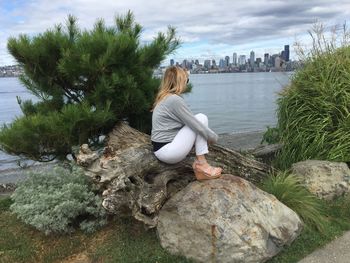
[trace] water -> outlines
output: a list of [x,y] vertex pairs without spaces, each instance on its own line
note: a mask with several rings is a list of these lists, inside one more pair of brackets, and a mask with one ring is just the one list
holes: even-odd
[[190,81],[193,85],[193,89],[191,93],[184,96],[185,99],[194,113],[202,112],[208,116],[209,120],[209,125],[216,133],[227,133],[266,130],[266,126],[274,126],[276,123],[276,104],[277,92],[281,90],[284,86],[288,84],[291,73],[272,72],[270,73],[243,73],[221,74],[196,74],[190,75]]
[[[209,125],[216,133],[228,133],[265,130],[267,125],[272,126],[276,125],[276,113],[275,115],[277,94],[289,81],[290,73],[244,73],[222,74],[196,74],[190,75],[190,81],[193,86],[192,92],[183,96],[193,112],[194,113],[203,113],[207,115],[209,119]],[[0,78],[0,124],[12,122],[16,116],[23,116],[15,96],[20,96],[22,100],[29,99],[37,100],[35,96],[31,94],[22,86],[17,78]],[[20,158],[16,156],[10,156],[0,151],[0,170],[18,167],[16,163]],[[23,163],[33,164],[33,162],[27,161]]]
[[[37,101],[36,97],[28,92],[21,84],[17,78],[0,78],[0,125],[7,124],[11,123],[15,118],[23,115],[19,106],[17,102],[16,96],[19,96],[22,100],[29,99],[33,99],[33,101]],[[22,164],[32,164],[36,162],[31,161],[23,160],[23,158],[6,154],[0,150],[0,171],[5,169],[18,167],[17,165],[17,161],[20,160]]]

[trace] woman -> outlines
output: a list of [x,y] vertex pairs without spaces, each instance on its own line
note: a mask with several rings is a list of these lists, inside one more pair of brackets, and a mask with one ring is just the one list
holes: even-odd
[[154,149],[155,156],[161,161],[171,164],[179,162],[185,158],[195,144],[196,158],[193,164],[194,172],[197,180],[205,180],[217,178],[221,176],[222,169],[218,167],[212,167],[207,162],[205,156],[208,152],[208,143],[215,143],[219,136],[208,127],[208,118],[203,114],[193,115],[191,111],[186,104],[184,100],[180,95],[185,91],[189,80],[187,72],[181,68],[176,66],[171,66],[166,70],[161,83],[160,88],[153,106],[152,125],[151,139]]

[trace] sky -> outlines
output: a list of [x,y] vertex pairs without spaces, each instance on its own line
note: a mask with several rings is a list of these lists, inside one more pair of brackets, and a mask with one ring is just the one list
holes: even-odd
[[8,52],[6,46],[8,37],[17,37],[21,34],[26,34],[32,37],[53,27],[57,24],[65,24],[68,14],[72,14],[78,18],[78,25],[83,29],[91,29],[98,18],[103,18],[107,25],[113,25],[115,16],[125,14],[129,9],[133,12],[136,21],[143,26],[141,40],[145,43],[152,40],[160,30],[165,33],[168,25],[174,26],[182,43],[175,53],[169,56],[162,64],[169,64],[170,57],[180,62],[184,59],[197,59],[201,62],[205,59],[214,59],[218,60],[228,55],[232,58],[233,52],[248,57],[251,50],[255,51],[256,57],[263,57],[264,53],[276,54],[280,52],[286,44],[290,45],[291,58],[296,59],[292,44],[297,40],[303,42],[309,41],[307,32],[316,21],[323,23],[328,27],[336,26],[341,27],[345,22],[350,23],[350,0],[320,0],[316,1],[312,0],[247,0],[243,1],[231,0],[178,0],[174,1],[154,0],[35,0],[0,0],[0,66],[16,64],[14,59]]

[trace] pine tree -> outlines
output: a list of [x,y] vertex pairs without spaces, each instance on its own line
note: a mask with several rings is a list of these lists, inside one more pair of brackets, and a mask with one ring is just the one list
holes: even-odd
[[24,69],[24,74],[20,76],[20,82],[33,94],[38,97],[39,101],[35,103],[31,100],[22,101],[18,96],[17,99],[24,116],[15,118],[13,122],[7,125],[3,124],[0,130],[0,149],[10,154],[22,155],[31,159],[41,161],[50,161],[56,158],[62,160],[66,158],[67,154],[72,153],[72,146],[87,143],[91,146],[97,145],[99,136],[110,131],[117,121],[127,120],[131,126],[144,131],[150,131],[150,110],[159,85],[159,79],[153,77],[153,71],[167,55],[173,52],[179,45],[174,28],[169,26],[167,33],[158,33],[154,40],[146,44],[140,43],[141,25],[135,22],[133,14],[129,11],[125,16],[116,16],[114,26],[106,26],[103,19],[98,19],[92,30],[80,30],[77,25],[77,20],[73,15],[69,15],[64,29],[61,24],[55,25],[54,29],[50,29],[31,38],[21,33],[17,38],[9,38],[7,46],[10,53]]

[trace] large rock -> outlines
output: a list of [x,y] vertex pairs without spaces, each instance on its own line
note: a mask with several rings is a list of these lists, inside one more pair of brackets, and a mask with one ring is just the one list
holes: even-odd
[[329,200],[348,192],[350,188],[350,170],[346,163],[340,162],[335,162],[315,160],[308,160],[306,161],[299,162],[292,165],[292,173],[293,173],[301,178],[304,184],[309,190],[320,198]]
[[170,252],[174,254],[180,254],[200,262],[264,262],[278,253],[284,245],[290,244],[299,234],[302,228],[302,223],[297,214],[279,201],[273,196],[259,189],[249,182],[237,176],[225,174],[221,178],[203,182],[194,181],[167,201],[160,211],[157,229],[161,245]]

